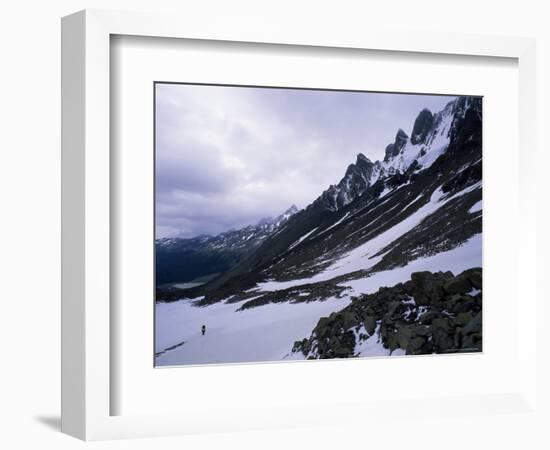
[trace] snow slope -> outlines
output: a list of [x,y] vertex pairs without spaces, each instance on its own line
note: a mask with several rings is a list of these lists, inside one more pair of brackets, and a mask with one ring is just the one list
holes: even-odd
[[355,280],[354,279],[341,284],[352,288],[351,295],[366,294],[376,292],[381,286],[393,286],[398,283],[407,281],[412,273],[422,271],[451,271],[455,275],[467,269],[482,266],[482,238],[481,234],[477,234],[460,246],[448,251],[439,253],[426,258],[419,258],[411,262],[405,266],[386,271],[377,272],[369,277]]
[[[321,302],[299,303],[283,303],[271,304],[236,312],[243,302],[230,304],[221,302],[204,307],[195,307],[189,299],[168,303],[157,303],[156,308],[156,353],[185,342],[156,358],[156,365],[210,364],[221,363],[279,361],[289,354],[295,341],[309,335],[319,319],[345,307],[350,303],[350,298],[331,298]],[[206,334],[202,337],[200,328],[203,323],[207,328]]]

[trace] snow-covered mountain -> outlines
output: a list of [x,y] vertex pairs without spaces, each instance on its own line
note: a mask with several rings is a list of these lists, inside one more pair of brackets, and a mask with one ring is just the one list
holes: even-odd
[[274,218],[263,218],[256,224],[225,232],[215,236],[203,235],[192,238],[169,237],[157,239],[155,243],[156,263],[156,285],[179,282],[180,283],[199,279],[199,284],[203,277],[225,272],[238,263],[242,256],[247,254],[254,250],[269,236],[277,230],[294,214],[299,210],[293,205],[282,214]]
[[423,109],[419,114],[414,124],[411,138],[402,129],[398,129],[394,141],[386,146],[384,161],[372,161],[361,153],[358,154],[356,162],[348,166],[345,176],[337,185],[331,185],[320,197],[317,201],[325,206],[329,211],[335,211],[347,205],[363,194],[368,188],[376,183],[379,179],[407,171],[414,162],[416,171],[429,167],[448,147],[452,133],[458,122],[463,116],[473,100],[468,97],[462,97],[450,103],[440,112],[433,114],[427,109]]
[[[170,302],[185,298],[182,311],[191,309],[204,321],[208,320],[208,311],[224,311],[224,324],[217,332],[236,347],[254,345],[248,360],[242,353],[212,349],[208,356],[198,356],[193,349],[192,338],[186,335],[189,343],[158,357],[158,364],[192,363],[210,358],[210,362],[294,359],[406,353],[410,354],[453,351],[477,351],[481,349],[481,283],[482,181],[482,106],[480,97],[459,97],[435,114],[424,108],[413,124],[411,138],[399,128],[393,142],[386,147],[384,160],[373,162],[360,153],[338,184],[331,186],[306,208],[294,214],[228,270],[203,286],[185,290],[157,291],[157,301]],[[252,340],[239,341],[239,332],[230,325],[246,318],[247,325],[254,321],[262,325]],[[322,330],[327,341],[320,343],[316,330]],[[171,334],[163,337],[162,343],[175,339]],[[399,340],[392,338],[394,332],[402,334]],[[334,319],[326,323],[325,315]],[[159,304],[160,309],[173,308]],[[417,276],[428,271],[434,274]],[[406,289],[399,286],[408,281]]]
[[356,163],[349,165],[343,178],[337,185],[332,185],[315,201],[330,211],[336,211],[347,205],[359,197],[383,175],[385,170],[382,164],[378,160],[374,163],[362,153],[358,153]]

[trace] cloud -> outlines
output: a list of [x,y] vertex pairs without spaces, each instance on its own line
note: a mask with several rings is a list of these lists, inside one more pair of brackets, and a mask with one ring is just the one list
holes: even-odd
[[383,158],[385,145],[392,141],[399,127],[410,133],[417,112],[426,107],[438,112],[452,97],[301,90],[188,85],[180,84],[156,84],[156,203],[157,237],[176,235],[187,237],[203,234],[214,234],[256,222],[263,217],[278,215],[293,203],[303,209],[331,184],[337,183],[343,175],[347,166],[362,152],[373,160]]

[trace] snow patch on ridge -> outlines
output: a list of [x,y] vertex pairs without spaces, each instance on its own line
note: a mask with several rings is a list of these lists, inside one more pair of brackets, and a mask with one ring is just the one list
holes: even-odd
[[295,247],[305,240],[306,239],[318,229],[320,227],[316,227],[301,237],[296,241],[289,246],[288,248],[289,250]]
[[343,217],[333,224],[324,230],[319,234],[321,234],[325,233],[331,229],[337,226],[345,220],[351,213],[349,210]]
[[482,210],[482,200],[480,200],[471,207],[468,211],[471,214]]

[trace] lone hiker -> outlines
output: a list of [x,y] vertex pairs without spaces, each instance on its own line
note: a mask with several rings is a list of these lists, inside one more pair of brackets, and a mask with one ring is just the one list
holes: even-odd
[[204,335],[206,331],[206,326],[204,325],[203,324],[201,328],[202,334],[203,335]]

